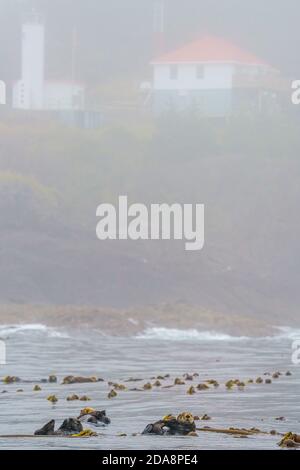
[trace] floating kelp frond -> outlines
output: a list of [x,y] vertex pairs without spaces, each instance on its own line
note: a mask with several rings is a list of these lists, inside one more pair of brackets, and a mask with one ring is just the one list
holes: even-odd
[[71,435],[72,438],[77,438],[88,437],[92,437],[97,436],[97,433],[93,431],[90,429],[86,429],[80,432],[81,433]]
[[114,398],[118,395],[116,391],[113,389],[108,393],[108,398],[110,399]]
[[287,447],[291,448],[300,447],[300,435],[290,432],[287,432],[282,439],[278,444],[281,447]]
[[7,376],[3,378],[3,382],[6,384],[10,384],[19,382],[22,380],[19,377],[15,376]]
[[55,395],[51,395],[47,397],[47,400],[52,403],[56,403],[58,400],[58,399]]

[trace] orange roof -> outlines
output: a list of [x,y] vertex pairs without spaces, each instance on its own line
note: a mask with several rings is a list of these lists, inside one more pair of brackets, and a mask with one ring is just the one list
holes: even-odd
[[167,53],[152,61],[152,64],[179,63],[197,63],[208,62],[231,63],[238,63],[256,65],[269,65],[253,54],[246,51],[227,40],[221,38],[210,36],[205,36],[182,47],[169,53]]

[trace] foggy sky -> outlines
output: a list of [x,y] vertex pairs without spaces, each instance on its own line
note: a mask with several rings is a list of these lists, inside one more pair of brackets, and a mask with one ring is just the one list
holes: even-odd
[[[147,65],[153,54],[153,0],[48,0],[0,0],[0,70],[2,79],[11,80],[18,78],[19,74],[20,40],[20,22],[25,11],[33,7],[43,15],[47,26],[47,73],[49,77],[68,77],[70,73],[70,56],[72,41],[72,30],[75,24],[78,32],[77,67],[79,78],[91,83],[114,77],[138,75],[142,76],[149,72]],[[166,11],[165,26],[165,42],[168,49],[184,43],[202,33],[214,34],[224,36],[234,41],[282,70],[284,74],[296,78],[300,71],[297,49],[300,39],[299,19],[300,15],[300,3],[296,0],[165,0]]]

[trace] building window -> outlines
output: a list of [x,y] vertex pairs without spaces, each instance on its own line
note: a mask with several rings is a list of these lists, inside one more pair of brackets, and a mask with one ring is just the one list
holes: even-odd
[[173,80],[177,80],[178,78],[178,66],[176,65],[171,65],[170,68],[170,79]]
[[200,80],[204,78],[204,66],[202,65],[197,65],[196,68],[196,76],[198,80]]

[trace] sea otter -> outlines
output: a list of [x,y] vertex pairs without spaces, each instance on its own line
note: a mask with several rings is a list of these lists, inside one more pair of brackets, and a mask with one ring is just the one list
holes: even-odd
[[110,424],[110,419],[106,415],[106,410],[98,411],[92,408],[84,408],[81,412],[78,418],[71,418],[65,419],[60,427],[55,432],[55,420],[52,420],[40,429],[33,433],[37,436],[44,436],[48,435],[59,436],[66,436],[70,435],[77,434],[83,431],[83,427],[82,423],[87,423],[90,425],[98,427],[99,426],[104,426]]
[[299,448],[300,446],[300,435],[290,432],[289,432],[285,434],[283,438],[278,444],[281,447],[295,448]]
[[185,412],[180,414],[176,417],[172,415],[165,416],[162,420],[147,425],[142,434],[147,435],[147,434],[166,435],[187,435],[192,432],[195,432],[196,428],[193,415]]
[[95,426],[104,426],[110,424],[111,420],[106,416],[106,410],[98,411],[92,408],[84,408],[77,419],[81,422],[85,423],[89,423]]
[[52,420],[39,430],[35,431],[34,435],[39,436],[53,435],[54,436],[66,436],[82,432],[83,431],[83,427],[81,423],[78,419],[73,418],[65,419],[59,429],[55,432],[55,420]]

